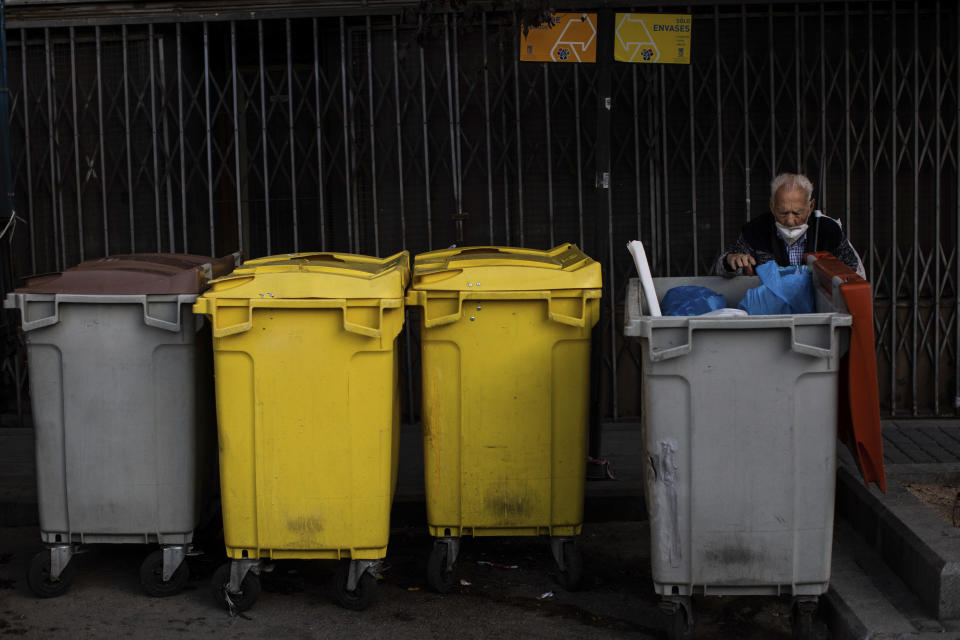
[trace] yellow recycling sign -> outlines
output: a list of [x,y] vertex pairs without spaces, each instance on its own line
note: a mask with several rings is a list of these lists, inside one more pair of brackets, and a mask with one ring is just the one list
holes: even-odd
[[686,64],[690,64],[691,31],[692,23],[691,14],[661,14],[617,13],[615,20],[615,60],[624,62]]
[[549,22],[530,28],[526,35],[521,35],[521,43],[520,60],[539,62],[587,62],[592,63],[596,61],[597,13],[553,13]]

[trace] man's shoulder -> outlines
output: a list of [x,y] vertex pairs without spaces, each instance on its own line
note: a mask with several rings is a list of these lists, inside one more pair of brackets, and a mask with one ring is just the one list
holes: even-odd
[[833,218],[819,211],[815,211],[812,217],[814,218],[819,229],[819,234],[827,234],[825,238],[835,242],[840,242],[843,237],[843,232],[842,225],[839,220]]
[[825,214],[818,210],[816,210],[813,214],[819,225],[820,223],[825,228],[834,229],[839,232],[842,232],[842,225],[840,221]]

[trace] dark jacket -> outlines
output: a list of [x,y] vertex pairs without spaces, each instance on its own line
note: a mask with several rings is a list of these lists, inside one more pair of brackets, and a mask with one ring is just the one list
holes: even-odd
[[[719,257],[715,269],[718,274],[729,275],[736,273],[726,264],[726,255],[730,253],[745,253],[754,257],[759,265],[773,259],[781,266],[789,266],[789,258],[785,244],[777,232],[774,215],[770,212],[766,212],[752,219],[743,226],[736,242],[732,245]],[[859,257],[845,236],[839,222],[815,211],[807,220],[806,243],[804,252],[829,251],[855,271],[863,275],[863,267]]]

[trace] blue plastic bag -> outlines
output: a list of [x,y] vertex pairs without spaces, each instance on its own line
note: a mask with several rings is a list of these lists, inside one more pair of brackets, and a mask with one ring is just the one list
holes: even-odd
[[763,285],[749,290],[738,306],[752,315],[806,314],[814,312],[815,306],[812,275],[807,267],[779,267],[775,261],[769,261],[756,267],[756,271]]
[[703,286],[676,286],[667,291],[661,302],[661,311],[664,316],[694,316],[703,314],[713,310],[727,307],[725,297]]

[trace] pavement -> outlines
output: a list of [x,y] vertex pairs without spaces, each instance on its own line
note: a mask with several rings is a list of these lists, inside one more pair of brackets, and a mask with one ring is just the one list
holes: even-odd
[[[615,480],[597,465],[586,485],[585,522],[581,545],[585,561],[584,589],[568,593],[557,583],[547,541],[534,538],[466,540],[458,566],[461,583],[448,595],[433,594],[426,588],[425,567],[431,541],[425,530],[419,428],[407,424],[402,431],[400,475],[391,527],[390,553],[379,577],[379,599],[367,612],[351,612],[334,605],[327,589],[333,566],[320,562],[281,561],[263,580],[264,593],[246,616],[231,617],[214,600],[207,583],[213,571],[224,559],[215,531],[206,546],[207,555],[191,559],[191,579],[183,593],[164,599],[148,598],[139,588],[137,570],[147,551],[142,546],[101,545],[78,557],[77,579],[65,595],[44,601],[31,596],[24,577],[30,558],[42,548],[37,527],[31,428],[0,425],[0,634],[30,637],[206,637],[226,633],[240,638],[265,636],[324,637],[348,633],[416,637],[652,638],[662,635],[666,622],[659,613],[650,578],[648,529],[642,495],[643,470],[639,423],[614,423],[603,426],[603,455]],[[884,422],[884,447],[889,487],[886,495],[863,485],[847,452],[841,448],[830,593],[821,599],[813,637],[865,640],[904,638],[960,640],[960,531],[904,487],[918,481],[960,488],[960,420],[893,420]],[[788,597],[696,597],[697,623],[692,638],[791,638]]]
[[[837,492],[837,522],[835,528],[831,587],[822,607],[835,638],[851,639],[882,638],[960,638],[960,531],[955,524],[960,523],[960,421],[933,419],[922,420],[894,419],[883,423],[884,453],[888,487],[886,494],[864,486],[849,451],[840,449]],[[950,498],[947,513],[938,514],[929,503],[921,500],[908,488],[919,485],[940,488],[941,497]]]

